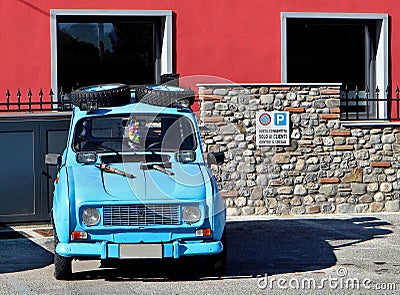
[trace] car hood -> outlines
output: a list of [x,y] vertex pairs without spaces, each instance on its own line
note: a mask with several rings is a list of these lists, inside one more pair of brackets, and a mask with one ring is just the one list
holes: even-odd
[[150,163],[144,170],[140,163],[116,163],[109,166],[132,174],[135,178],[130,178],[119,174],[104,172],[92,165],[75,167],[72,168],[73,179],[76,199],[77,203],[84,202],[108,201],[135,202],[155,202],[162,201],[164,202],[205,200],[205,180],[199,165],[195,163],[184,164],[180,163],[172,163],[171,168],[166,168],[173,173],[173,175],[154,169]]

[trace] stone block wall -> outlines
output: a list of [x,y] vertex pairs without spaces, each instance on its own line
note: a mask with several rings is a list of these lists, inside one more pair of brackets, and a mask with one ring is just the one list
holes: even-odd
[[[218,165],[212,165],[212,169],[227,205],[228,215],[275,214],[351,213],[378,212],[396,212],[400,210],[400,125],[359,124],[346,128],[340,120],[340,85],[298,85],[283,84],[279,85],[199,85],[200,122],[203,126],[202,131],[204,152],[225,152],[225,163]],[[290,112],[291,122],[291,145],[284,147],[280,146],[260,147],[256,146],[256,114],[258,110],[272,111],[277,110]]]

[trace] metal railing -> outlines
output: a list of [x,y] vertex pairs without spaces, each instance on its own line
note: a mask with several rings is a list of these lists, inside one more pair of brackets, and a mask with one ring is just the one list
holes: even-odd
[[390,92],[389,87],[387,87],[384,94],[380,96],[380,90],[377,86],[373,94],[368,87],[363,91],[359,91],[356,85],[354,91],[350,91],[347,86],[341,90],[341,101],[340,106],[341,120],[385,120],[383,121],[391,120],[395,121],[400,120],[400,101],[399,97],[400,91],[398,85],[395,90],[396,96],[394,97],[390,97]]
[[[371,92],[368,87],[362,92],[355,86],[354,90],[349,90],[347,86],[341,90],[341,99],[340,106],[341,120],[347,121],[352,120],[385,120],[400,121],[400,90],[397,85],[395,92],[395,97],[390,97],[389,87],[387,87],[384,94],[380,95],[380,90],[377,86],[375,91]],[[72,103],[70,95],[64,92],[61,87],[61,91],[56,96],[51,88],[47,95],[41,89],[36,95],[29,89],[25,95],[18,89],[14,95],[7,89],[3,100],[0,95],[0,112],[31,112],[54,111],[68,111],[72,110]]]
[[5,100],[0,98],[0,112],[31,112],[54,111],[68,111],[72,110],[72,102],[70,99],[70,95],[66,94],[61,88],[61,90],[56,97],[52,89],[46,95],[41,88],[36,97],[30,88],[25,96],[19,89],[18,89],[14,96],[7,88],[5,95]]

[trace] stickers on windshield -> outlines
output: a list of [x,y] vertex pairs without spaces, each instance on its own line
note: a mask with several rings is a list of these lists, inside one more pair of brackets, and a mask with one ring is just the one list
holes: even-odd
[[136,150],[138,146],[139,144],[140,146],[140,140],[139,125],[139,121],[133,120],[131,120],[128,124],[128,135],[129,139],[128,143],[130,147],[132,150]]

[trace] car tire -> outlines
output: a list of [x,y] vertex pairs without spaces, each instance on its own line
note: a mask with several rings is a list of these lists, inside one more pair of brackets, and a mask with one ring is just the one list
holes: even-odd
[[226,231],[224,230],[221,240],[221,241],[223,245],[223,249],[220,253],[213,255],[207,256],[206,258],[206,262],[208,271],[211,276],[221,277],[225,275],[226,271],[227,257],[227,248],[226,235]]
[[56,232],[54,228],[54,277],[58,280],[67,280],[71,278],[72,274],[72,259],[67,257],[60,256],[56,251],[57,244],[59,243],[58,237]]
[[166,107],[170,106],[174,103],[181,100],[188,100],[190,105],[194,104],[195,95],[194,91],[190,89],[185,89],[179,88],[179,90],[173,90],[179,87],[160,86],[166,89],[156,89],[149,87],[141,87],[137,86],[139,87],[135,87],[135,97],[137,101],[148,104],[158,106]]
[[82,110],[86,110],[88,107],[88,103],[97,103],[97,107],[112,107],[125,105],[130,103],[131,97],[130,86],[123,84],[119,84],[102,84],[84,87],[80,88],[76,90],[71,92],[71,98],[74,105],[78,107]]

